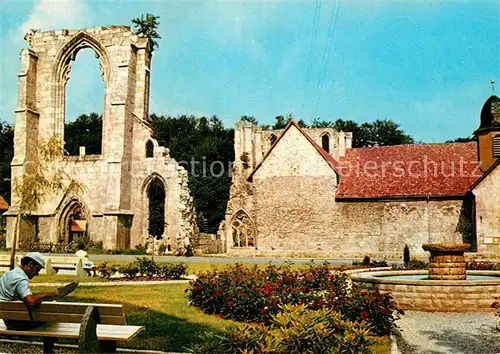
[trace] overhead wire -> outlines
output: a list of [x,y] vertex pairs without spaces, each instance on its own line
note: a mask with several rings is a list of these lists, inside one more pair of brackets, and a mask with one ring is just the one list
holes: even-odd
[[306,74],[303,91],[303,99],[301,109],[303,113],[309,99],[308,91],[311,74],[313,64],[314,52],[315,54],[316,41],[318,34],[319,22],[321,11],[321,0],[316,0],[315,12],[314,13],[312,30],[310,42],[308,60],[306,70]]
[[314,106],[314,110],[318,109],[320,93],[323,87],[328,66],[331,52],[334,47],[334,42],[336,30],[340,8],[340,0],[333,2],[332,10],[330,15],[328,31],[324,49],[321,63],[321,67],[318,75],[317,88],[316,101]]

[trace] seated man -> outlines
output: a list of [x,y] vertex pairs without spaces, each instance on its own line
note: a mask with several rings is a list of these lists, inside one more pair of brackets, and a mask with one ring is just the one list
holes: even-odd
[[[20,267],[16,268],[5,273],[0,279],[0,300],[8,301],[21,300],[27,305],[31,307],[43,301],[55,300],[60,297],[59,290],[37,294],[31,292],[28,280],[37,276],[41,269],[45,267],[45,262],[42,254],[38,252],[29,252],[22,258]],[[9,329],[30,329],[43,324],[42,322],[28,321],[21,321],[3,320]]]
[[77,257],[82,259],[82,263],[83,269],[87,272],[89,276],[91,275],[91,271],[93,271],[93,275],[95,278],[96,274],[96,268],[93,262],[89,260],[88,255],[88,254],[84,249],[85,247],[81,242],[78,246],[78,250],[75,254]]

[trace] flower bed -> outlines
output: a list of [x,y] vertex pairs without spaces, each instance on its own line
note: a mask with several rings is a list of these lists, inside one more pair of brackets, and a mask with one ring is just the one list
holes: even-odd
[[254,322],[269,324],[273,321],[273,317],[282,311],[284,305],[305,305],[311,310],[331,309],[337,311],[344,320],[358,322],[364,321],[369,324],[372,332],[378,335],[387,335],[395,325],[395,321],[402,312],[395,307],[390,294],[382,294],[377,291],[368,291],[355,284],[351,284],[347,274],[339,272],[331,273],[327,266],[311,266],[306,269],[291,270],[288,266],[281,267],[269,266],[263,270],[257,267],[249,268],[238,264],[222,270],[214,270],[206,273],[200,274],[196,280],[190,282],[190,286],[186,291],[191,304],[210,314],[215,314],[221,317],[246,322]]

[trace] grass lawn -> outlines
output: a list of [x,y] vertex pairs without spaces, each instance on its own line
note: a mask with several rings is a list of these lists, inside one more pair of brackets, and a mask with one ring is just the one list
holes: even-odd
[[[188,287],[184,284],[158,284],[160,285],[140,286],[80,287],[70,296],[66,297],[64,301],[111,303],[120,303],[124,305],[128,324],[145,326],[146,330],[131,342],[118,346],[131,348],[180,352],[196,343],[198,335],[205,331],[224,332],[228,326],[236,323],[236,322],[205,314],[197,309],[188,305],[184,290]],[[376,338],[377,342],[372,348],[374,353],[379,354],[390,353],[390,344],[387,338]],[[33,284],[33,291],[42,291],[47,289]]]

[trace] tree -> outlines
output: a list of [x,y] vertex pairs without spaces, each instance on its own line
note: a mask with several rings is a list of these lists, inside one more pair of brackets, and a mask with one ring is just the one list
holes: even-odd
[[252,116],[249,116],[245,115],[240,118],[241,121],[245,121],[250,122],[256,125],[258,125],[258,123],[257,119]]
[[454,139],[445,141],[445,143],[464,143],[476,141],[476,137],[474,136],[469,136],[471,137],[467,137],[463,138],[461,137]]
[[383,146],[393,145],[412,144],[414,143],[413,138],[403,132],[399,125],[392,121],[387,119],[385,120],[377,120],[372,123],[362,123],[358,132],[359,135],[356,143],[360,146],[376,146],[374,145]]
[[160,23],[159,20],[160,17],[147,13],[145,17],[142,13],[141,18],[135,18],[131,20],[134,26],[134,33],[142,37],[148,38],[150,46],[150,51],[152,52],[159,47],[158,40],[162,38],[157,31],[157,29]]
[[14,190],[16,198],[15,203],[17,210],[17,214],[11,246],[10,257],[10,269],[13,269],[15,265],[15,255],[19,229],[19,225],[22,218],[28,218],[37,207],[46,194],[60,191],[64,188],[63,181],[63,173],[61,168],[49,169],[48,167],[49,163],[60,159],[63,155],[63,150],[62,143],[58,137],[54,135],[49,139],[40,143],[37,147],[37,151],[31,157],[32,159],[22,175],[14,180]]
[[153,135],[160,144],[169,148],[172,156],[183,166],[187,169],[189,176],[189,185],[196,207],[198,226],[202,232],[215,233],[221,220],[225,217],[226,204],[229,198],[229,190],[231,183],[231,169],[234,158],[234,130],[224,128],[221,121],[215,116],[208,118],[182,115],[177,117],[159,116],[151,114],[151,126],[153,130]]
[[81,114],[74,122],[66,123],[65,126],[65,144],[64,148],[67,154],[73,156],[79,155],[79,146],[86,146],[86,154],[91,155],[98,155],[102,153],[102,128],[103,124],[102,115],[95,113],[91,113],[89,114]]
[[[292,120],[294,120],[294,119],[291,113],[289,113],[285,116],[281,115],[275,117],[275,122],[273,126],[272,127],[273,130],[282,129]],[[298,125],[303,128],[308,128],[308,125],[301,119],[297,121]]]
[[4,122],[0,122],[0,193],[9,203],[10,201],[11,185],[10,181],[11,173],[11,162],[13,157],[14,143],[14,128],[8,124]]
[[360,125],[352,120],[347,120],[337,119],[335,122],[323,121],[315,119],[310,127],[315,128],[324,128],[331,127],[338,131],[349,132],[353,132],[353,139],[352,146],[355,148],[359,147],[378,146],[396,145],[405,144],[413,144],[414,142],[412,137],[404,133],[398,124],[390,120],[377,120],[372,123],[364,123]]

